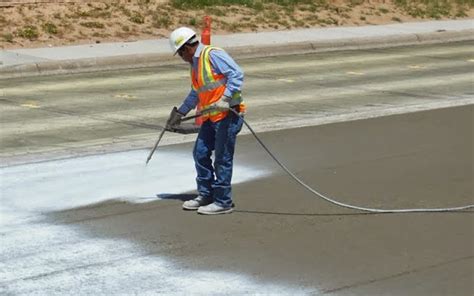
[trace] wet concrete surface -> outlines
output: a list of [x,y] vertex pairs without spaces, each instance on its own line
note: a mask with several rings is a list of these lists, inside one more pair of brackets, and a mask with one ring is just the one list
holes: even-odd
[[[193,287],[186,287],[186,274],[192,270],[215,272],[217,277],[204,283],[212,292],[212,285],[224,279],[218,272],[246,275],[257,282],[257,288],[246,293],[270,293],[265,287],[271,282],[294,290],[278,290],[283,294],[376,295],[470,295],[473,290],[474,263],[473,212],[397,214],[370,214],[343,209],[321,200],[301,188],[278,168],[249,135],[239,137],[236,160],[241,165],[264,167],[272,171],[272,175],[234,185],[236,210],[233,214],[209,217],[181,210],[181,200],[193,197],[191,192],[168,196],[164,199],[137,204],[116,200],[60,211],[46,213],[44,222],[58,226],[68,226],[88,239],[102,239],[116,241],[114,248],[120,249],[120,242],[132,243],[145,254],[138,259],[126,259],[131,268],[136,261],[157,256],[167,258],[182,270],[181,287],[184,291],[193,291]],[[466,106],[312,127],[262,133],[261,138],[283,162],[308,184],[340,201],[357,205],[380,208],[445,207],[473,204],[473,118],[474,106]],[[162,290],[167,281],[148,269],[147,274],[139,278],[123,275],[124,281],[106,291],[117,292],[138,291],[151,293]],[[165,150],[190,152],[191,143],[161,147]],[[110,279],[98,276],[84,283],[103,287]],[[70,267],[87,279],[82,267]],[[59,291],[50,286],[43,286],[44,291]],[[151,165],[166,167],[167,163],[156,163]],[[240,284],[230,281],[229,286]],[[236,294],[247,294],[241,290]]]

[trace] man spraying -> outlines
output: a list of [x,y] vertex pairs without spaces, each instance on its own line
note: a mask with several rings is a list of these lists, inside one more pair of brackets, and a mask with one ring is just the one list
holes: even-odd
[[[179,126],[184,115],[196,107],[198,113],[203,114],[198,121],[201,126],[194,146],[193,153],[197,175],[196,179],[198,195],[195,199],[184,202],[183,209],[188,210],[196,210],[201,214],[220,214],[231,213],[233,209],[231,181],[233,168],[233,159],[237,135],[242,127],[243,119],[228,109],[233,108],[237,113],[244,114],[245,108],[241,95],[241,89],[243,81],[243,72],[233,59],[222,49],[201,44],[197,38],[196,34],[191,28],[181,27],[171,33],[169,41],[174,54],[178,53],[183,60],[191,65],[191,90],[179,108],[174,107],[166,125],[171,129]],[[214,163],[210,157],[214,151]]]

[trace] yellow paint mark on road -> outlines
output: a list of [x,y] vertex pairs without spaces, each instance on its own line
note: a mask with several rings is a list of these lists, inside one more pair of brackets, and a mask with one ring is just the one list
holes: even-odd
[[291,79],[286,79],[280,78],[282,79],[278,79],[276,80],[289,83],[293,83],[295,81]]
[[364,75],[364,73],[362,72],[352,71],[348,71],[350,72],[346,72],[346,74],[351,75]]
[[28,101],[20,105],[21,106],[23,107],[35,109],[40,108],[40,107],[37,102],[33,101]]
[[408,68],[413,69],[422,69],[426,67],[422,65],[421,65],[409,65]]
[[118,94],[117,94],[113,97],[118,98],[119,98],[127,100],[132,100],[137,99],[137,97],[133,95],[122,93]]
[[466,60],[469,62],[474,62],[474,59],[468,59],[470,60]]

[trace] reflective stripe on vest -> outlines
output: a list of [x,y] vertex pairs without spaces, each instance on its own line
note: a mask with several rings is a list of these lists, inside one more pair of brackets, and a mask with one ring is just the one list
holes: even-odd
[[[203,87],[215,82],[216,82],[216,79],[212,70],[210,60],[210,51],[214,49],[216,49],[220,50],[220,48],[209,46],[205,46],[202,53],[201,54],[199,61],[200,64],[198,68],[201,70],[198,74],[198,83]],[[207,89],[210,90],[214,88],[212,88]],[[214,87],[215,88],[219,86],[221,85]]]
[[217,81],[211,82],[202,86],[199,89],[195,89],[195,91],[199,94],[203,92],[208,91],[214,89],[218,87],[226,84],[226,78],[218,80]]

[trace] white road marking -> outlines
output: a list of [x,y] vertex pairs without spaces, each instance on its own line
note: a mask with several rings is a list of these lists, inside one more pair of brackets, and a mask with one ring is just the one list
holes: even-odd
[[33,109],[41,108],[40,107],[36,101],[28,101],[24,103],[19,106]]
[[351,75],[364,75],[364,73],[359,71],[349,71],[347,72],[346,73],[346,74]]
[[409,65],[408,68],[411,69],[422,69],[426,68],[425,66],[421,65]]
[[277,79],[277,81],[286,82],[287,83],[291,83],[296,82],[292,79],[287,79],[279,78],[281,79]]
[[117,98],[129,100],[133,100],[137,99],[137,96],[129,94],[123,93],[118,94],[114,95],[115,98]]

